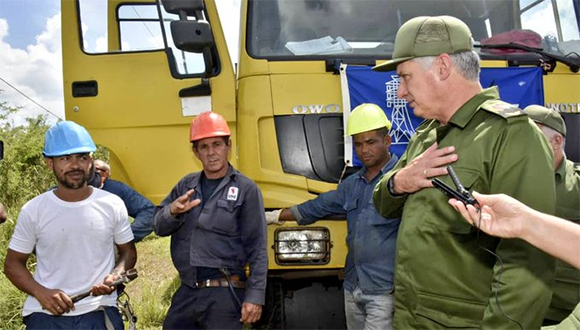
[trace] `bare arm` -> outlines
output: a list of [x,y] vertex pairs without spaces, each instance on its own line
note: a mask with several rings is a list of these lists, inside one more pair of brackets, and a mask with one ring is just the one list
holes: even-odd
[[[531,244],[579,269],[580,269],[580,226],[569,221],[551,215],[545,214],[531,209],[530,217],[536,225],[525,226],[522,238]],[[550,240],[546,240],[545,237],[550,237]]]
[[279,218],[279,220],[296,220],[290,211],[290,209],[284,208],[281,212]]
[[137,253],[135,248],[135,244],[132,242],[124,244],[118,244],[117,247],[119,254],[119,256],[115,266],[115,270],[119,270],[123,272],[134,267],[136,263],[137,257]]
[[32,275],[26,266],[29,254],[20,253],[10,249],[8,249],[4,267],[4,272],[8,279],[20,290],[36,298],[40,303],[43,308],[55,315],[61,315],[75,308],[72,301],[62,290],[46,288],[35,281]]
[[125,271],[134,267],[136,262],[137,256],[135,247],[134,242],[130,242],[125,244],[116,244],[118,251],[119,255],[114,269],[112,270],[110,274],[106,276],[102,284],[96,285],[91,288],[91,295],[95,296],[102,295],[110,294],[116,289],[108,285],[118,279]]
[[265,215],[266,221],[268,225],[272,224],[276,224],[280,225],[283,221],[292,220],[296,220],[292,213],[291,213],[290,209],[286,208],[282,209],[279,209],[271,211],[265,212]]
[[564,219],[536,211],[515,199],[504,194],[490,195],[483,195],[475,192],[474,196],[483,207],[480,211],[471,205],[466,206],[462,203],[454,199],[450,199],[450,204],[470,223],[488,234],[505,238],[520,238],[551,255],[560,259],[580,269],[580,226]]

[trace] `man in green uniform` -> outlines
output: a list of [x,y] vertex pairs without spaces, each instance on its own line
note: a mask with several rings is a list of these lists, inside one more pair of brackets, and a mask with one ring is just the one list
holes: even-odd
[[[580,168],[571,161],[567,159],[564,150],[566,135],[566,126],[562,117],[557,111],[538,105],[530,105],[523,110],[538,126],[548,139],[554,155],[556,198],[556,211],[554,215],[580,224]],[[555,280],[551,304],[548,312],[545,316],[544,325],[557,324],[569,315],[580,301],[580,271],[561,260],[557,260]]]
[[479,57],[473,50],[473,41],[470,30],[462,21],[450,16],[418,17],[407,21],[398,31],[392,60],[376,67],[378,71],[396,70],[400,78],[398,97],[406,100],[416,115],[425,119],[409,142],[407,150],[393,170],[387,173],[376,186],[373,199],[378,213],[387,218],[402,217],[397,245],[395,273],[395,329],[479,328],[484,329],[539,329],[549,304],[555,265],[553,258],[521,240],[490,237],[471,226],[447,203],[448,198],[433,187],[431,179],[436,177],[453,187],[445,165],[451,164],[466,189],[486,193],[505,193],[542,212],[553,213],[555,205],[553,162],[548,143],[541,133],[521,110],[500,100],[497,88],[483,90],[479,82]]

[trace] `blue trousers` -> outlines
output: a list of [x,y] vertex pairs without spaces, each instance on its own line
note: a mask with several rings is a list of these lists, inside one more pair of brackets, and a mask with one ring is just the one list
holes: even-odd
[[[51,329],[74,330],[102,330],[106,329],[105,320],[105,313],[101,310],[99,310],[76,316],[58,316],[42,313],[33,313],[23,318],[27,330],[46,330]],[[115,330],[123,330],[124,326],[122,318],[117,308],[108,306],[109,307],[104,307],[105,311]]]
[[364,294],[357,284],[353,292],[344,289],[345,308],[345,312],[348,330],[357,330],[361,329],[368,330],[392,330],[393,312],[393,298],[392,294],[372,295]]
[[[174,295],[165,320],[163,324],[163,329],[242,329],[241,316],[241,308],[235,300],[230,289],[226,287],[208,288],[192,288],[182,283]],[[240,289],[234,289],[239,300],[243,302],[245,290]]]

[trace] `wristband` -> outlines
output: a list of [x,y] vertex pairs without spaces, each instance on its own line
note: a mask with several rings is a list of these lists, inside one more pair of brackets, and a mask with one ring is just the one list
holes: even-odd
[[402,196],[406,194],[404,193],[401,194],[395,193],[394,188],[394,179],[395,175],[394,175],[390,177],[387,184],[388,190],[391,195],[395,197],[400,196]]

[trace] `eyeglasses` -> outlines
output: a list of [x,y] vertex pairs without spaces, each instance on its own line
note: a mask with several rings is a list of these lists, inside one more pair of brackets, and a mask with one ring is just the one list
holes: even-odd
[[105,169],[97,168],[95,168],[95,171],[99,173],[104,173],[107,171]]

